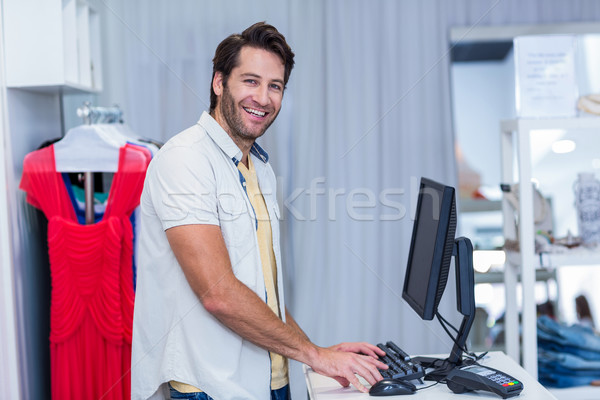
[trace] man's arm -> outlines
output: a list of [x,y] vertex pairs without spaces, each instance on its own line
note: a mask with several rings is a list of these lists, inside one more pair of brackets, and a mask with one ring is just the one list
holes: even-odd
[[[379,356],[384,356],[385,352],[372,344],[364,342],[354,342],[350,343],[342,343],[328,347],[329,350],[356,353],[366,355],[378,359]],[[309,340],[308,336],[306,335],[286,308],[286,323],[292,327],[297,332],[308,340]],[[339,376],[331,376],[339,382],[342,386],[347,387],[351,383],[346,378]]]
[[289,324],[283,323],[256,294],[235,277],[230,262],[229,256],[219,227],[214,225],[183,225],[167,229],[166,234],[172,249],[191,287],[199,298],[206,310],[239,335],[263,348],[304,363],[312,367],[316,372],[335,378],[342,384],[351,383],[361,391],[367,391],[354,374],[358,374],[373,384],[382,378],[377,369],[387,367],[374,357],[330,348],[322,348],[313,344],[301,330],[292,318]]

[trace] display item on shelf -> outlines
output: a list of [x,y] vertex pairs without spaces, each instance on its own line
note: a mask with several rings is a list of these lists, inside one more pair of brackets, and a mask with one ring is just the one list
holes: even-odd
[[[552,217],[551,206],[549,202],[532,182],[533,187],[534,209],[534,223],[536,232],[544,232],[547,234],[552,234]],[[514,231],[518,232],[519,200],[519,184],[508,185],[502,183],[501,188],[504,193],[504,198],[508,201],[514,212],[514,218],[515,224]],[[518,240],[518,238],[510,238],[513,239]]]
[[578,177],[573,186],[575,197],[575,206],[577,210],[577,217],[579,234],[585,244],[589,244],[600,243],[600,181],[597,180],[593,173],[578,173]]
[[581,96],[577,103],[577,108],[580,110],[591,114],[600,115],[600,94],[588,94],[590,95]]
[[566,236],[562,238],[555,238],[554,242],[555,244],[563,246],[569,248],[569,249],[577,247],[582,244],[582,241],[580,237],[576,236],[575,237],[569,229]]
[[595,326],[592,314],[590,308],[589,303],[586,296],[582,294],[575,298],[575,305],[578,322],[581,325],[594,329]]

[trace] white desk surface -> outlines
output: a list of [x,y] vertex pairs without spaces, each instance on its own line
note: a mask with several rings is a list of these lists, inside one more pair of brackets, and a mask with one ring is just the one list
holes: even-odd
[[[480,360],[480,364],[489,366],[507,373],[523,383],[524,388],[520,395],[510,399],[521,400],[557,400],[554,396],[538,382],[526,372],[523,368],[502,352],[497,351],[489,353],[484,359]],[[310,400],[327,400],[372,399],[367,393],[361,393],[352,386],[348,388],[343,388],[333,379],[317,374],[310,367],[303,365]],[[404,396],[389,396],[385,398],[393,399],[438,400],[463,398],[468,399],[501,399],[501,397],[491,392],[478,391],[461,394],[455,394],[444,384],[438,384],[432,387],[419,391],[410,397]],[[430,386],[433,382],[425,381],[423,385],[417,383],[417,387]],[[444,358],[448,355],[432,355],[436,357]],[[365,381],[361,380],[363,384],[369,387]]]

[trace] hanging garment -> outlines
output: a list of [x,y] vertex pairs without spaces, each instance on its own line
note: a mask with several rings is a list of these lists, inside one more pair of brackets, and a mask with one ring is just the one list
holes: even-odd
[[25,157],[21,189],[27,192],[27,201],[44,212],[48,220],[48,241],[52,288],[50,317],[51,389],[53,399],[130,399],[131,337],[134,298],[132,268],[132,229],[130,216],[139,203],[147,166],[151,156],[149,151],[139,146],[127,144],[119,149],[118,167],[110,189],[106,208],[102,220],[92,225],[83,225],[78,222],[61,173],[56,170],[54,145],[32,152]]

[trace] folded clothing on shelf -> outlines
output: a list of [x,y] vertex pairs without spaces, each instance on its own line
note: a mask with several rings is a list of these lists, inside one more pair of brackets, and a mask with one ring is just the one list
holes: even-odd
[[600,380],[600,339],[591,328],[576,324],[569,326],[560,323],[546,316],[540,316],[537,322],[538,350],[538,371],[539,381],[546,386],[558,387],[562,388],[576,386],[589,385],[595,381]]

